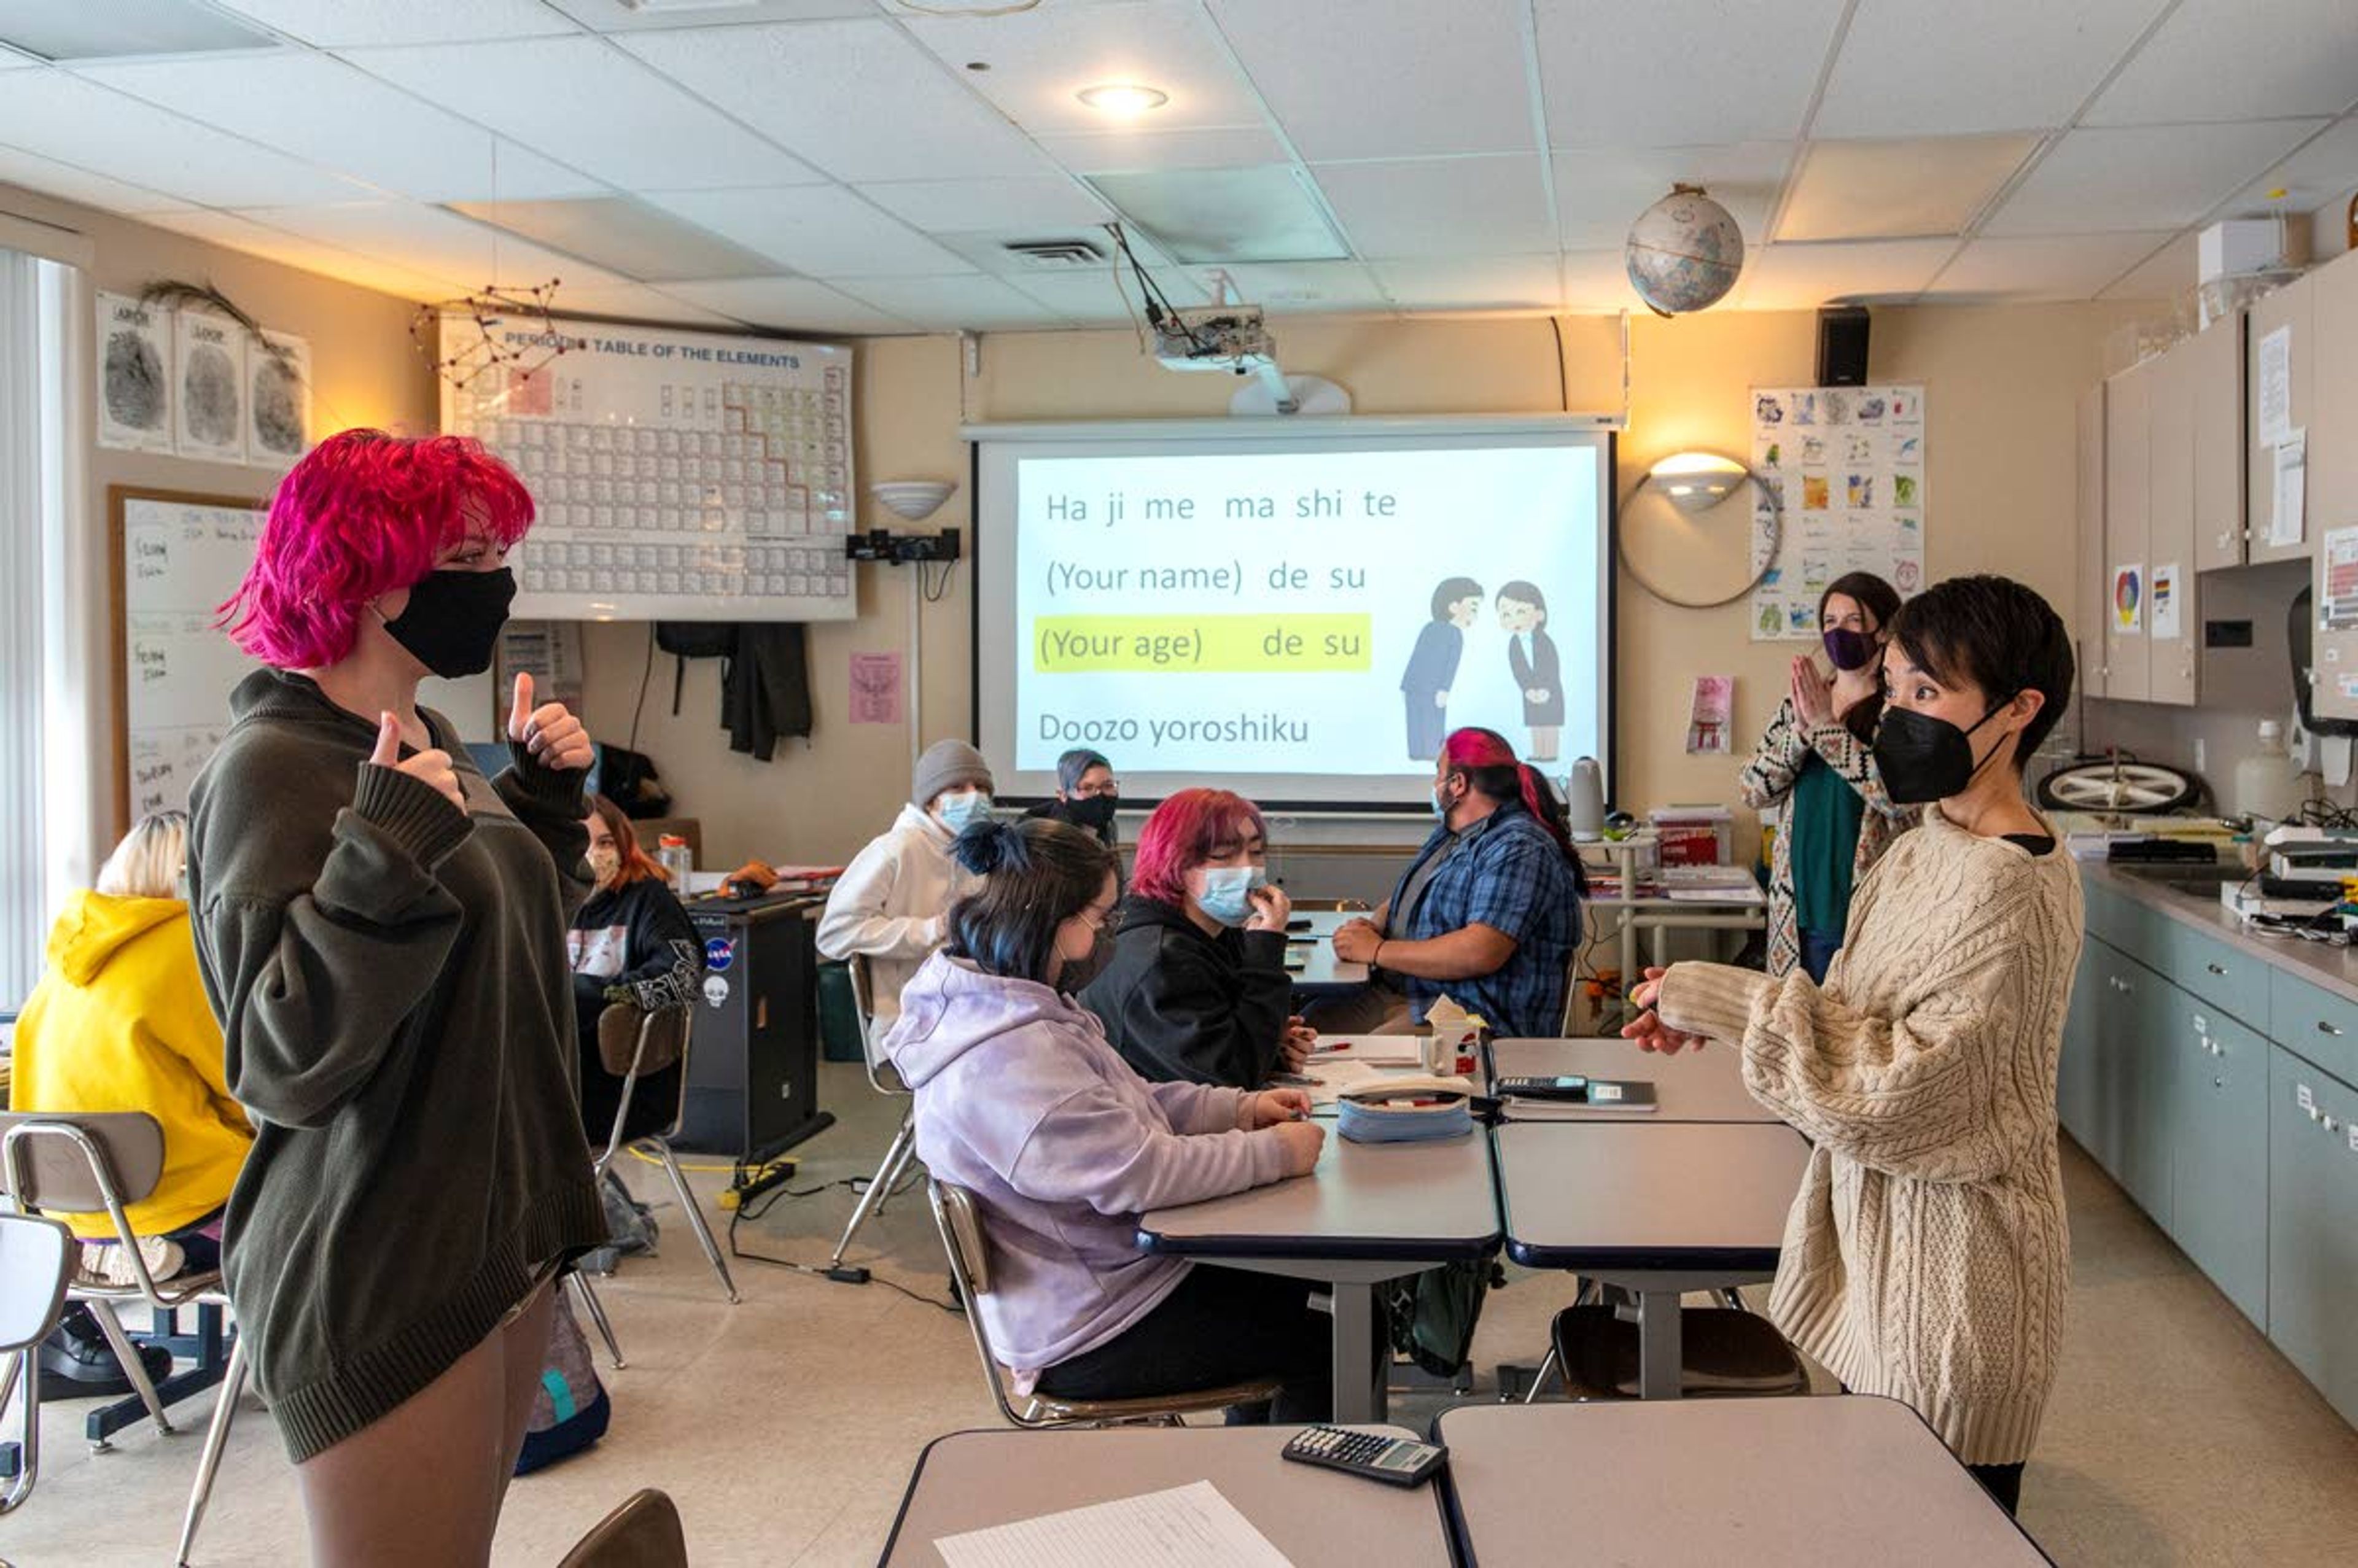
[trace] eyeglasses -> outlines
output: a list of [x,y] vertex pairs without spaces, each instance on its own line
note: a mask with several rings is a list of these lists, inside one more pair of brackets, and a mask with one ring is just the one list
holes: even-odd
[[1093,798],[1100,796],[1118,796],[1120,793],[1119,780],[1109,779],[1099,784],[1087,784],[1076,785],[1071,794],[1080,798]]
[[1105,930],[1113,912],[1111,908],[1101,909],[1087,907],[1073,917],[1083,922],[1095,933],[1100,933]]

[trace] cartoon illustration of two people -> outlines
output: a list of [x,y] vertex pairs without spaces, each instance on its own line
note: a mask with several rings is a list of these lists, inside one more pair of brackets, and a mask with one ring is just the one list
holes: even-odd
[[[1484,591],[1477,582],[1463,577],[1445,579],[1433,589],[1430,621],[1421,631],[1401,680],[1409,756],[1423,762],[1435,759],[1449,730],[1448,700],[1462,661],[1466,631],[1476,623]],[[1519,579],[1500,588],[1495,600],[1500,625],[1509,634],[1508,663],[1523,702],[1523,720],[1531,734],[1524,756],[1534,762],[1556,761],[1565,708],[1557,650],[1543,628],[1547,614],[1544,597],[1535,585]]]

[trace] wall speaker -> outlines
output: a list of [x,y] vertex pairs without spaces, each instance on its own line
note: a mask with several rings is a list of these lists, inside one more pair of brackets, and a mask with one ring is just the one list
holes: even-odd
[[1816,384],[1824,387],[1866,385],[1868,371],[1869,312],[1866,306],[1822,307],[1818,312]]

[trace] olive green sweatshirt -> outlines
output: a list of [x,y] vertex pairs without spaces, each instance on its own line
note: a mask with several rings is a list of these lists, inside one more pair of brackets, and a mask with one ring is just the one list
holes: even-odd
[[330,1448],[419,1392],[496,1326],[547,1264],[600,1243],[605,1229],[579,1114],[573,1003],[565,941],[568,912],[586,891],[583,774],[546,769],[520,749],[494,783],[474,768],[447,719],[423,715],[463,784],[468,811],[406,774],[370,763],[377,726],[335,706],[306,676],[265,669],[243,681],[233,697],[233,727],[193,788],[189,872],[200,968],[226,1043],[227,1082],[258,1133],[228,1206],[223,1268],[251,1363],[295,1463]]

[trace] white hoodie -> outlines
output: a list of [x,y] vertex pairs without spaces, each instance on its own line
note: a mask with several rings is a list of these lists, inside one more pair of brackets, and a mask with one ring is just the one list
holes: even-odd
[[830,893],[815,938],[821,955],[845,960],[856,953],[869,957],[874,1016],[881,1022],[898,1018],[902,989],[930,955],[945,944],[946,909],[975,880],[957,867],[950,853],[953,837],[943,824],[916,805],[904,805],[892,827],[868,844],[851,862]]

